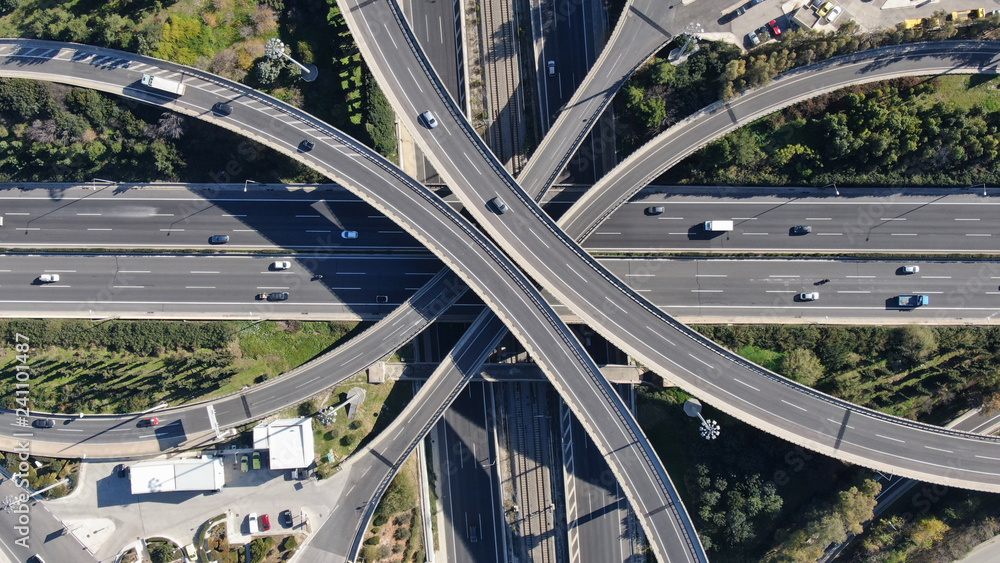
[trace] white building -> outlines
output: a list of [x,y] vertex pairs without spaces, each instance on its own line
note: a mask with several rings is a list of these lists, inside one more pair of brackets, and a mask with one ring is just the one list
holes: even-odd
[[195,458],[189,459],[161,460],[138,463],[130,467],[130,481],[132,494],[141,494],[178,491],[202,491],[221,490],[225,483],[223,460],[216,458]]
[[315,456],[314,438],[311,417],[299,419],[280,419],[267,424],[257,425],[253,430],[253,448],[261,450],[268,450],[269,456],[269,469],[274,470],[297,469],[307,468],[313,464]]

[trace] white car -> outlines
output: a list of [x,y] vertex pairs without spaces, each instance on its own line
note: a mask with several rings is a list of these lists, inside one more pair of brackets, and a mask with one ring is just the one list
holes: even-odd
[[59,282],[60,278],[59,274],[43,274],[38,277],[40,282],[45,283],[52,283]]
[[272,265],[274,270],[287,270],[291,267],[290,261],[275,261]]
[[838,5],[831,11],[826,15],[826,19],[829,24],[836,20],[843,11],[842,7]]
[[436,128],[438,126],[438,122],[433,114],[429,111],[424,111],[420,116],[426,126],[430,129]]
[[551,60],[547,62],[548,70],[548,74],[551,76],[555,74],[555,62]]
[[258,534],[259,532],[258,515],[255,513],[250,513],[248,516],[248,521],[249,535]]
[[344,239],[357,239],[358,237],[358,232],[356,231],[350,231],[346,230],[341,232],[341,237]]
[[915,265],[906,265],[908,266],[903,266],[902,271],[905,274],[914,274],[919,272],[920,270],[919,266]]
[[812,301],[817,300],[819,296],[818,292],[811,292],[809,293],[802,293],[798,294],[798,301]]

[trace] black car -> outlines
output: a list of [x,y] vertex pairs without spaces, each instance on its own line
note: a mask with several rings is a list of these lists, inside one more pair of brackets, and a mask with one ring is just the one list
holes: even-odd
[[232,112],[232,106],[226,103],[218,102],[212,106],[212,111],[218,115],[223,116],[229,116]]
[[210,237],[209,242],[211,244],[224,244],[229,242],[230,238],[228,235],[214,235]]
[[793,235],[803,235],[808,234],[812,232],[812,227],[808,225],[798,225],[793,227],[791,231]]
[[301,152],[307,152],[312,150],[315,146],[314,142],[308,140],[304,140],[300,143],[299,148]]
[[289,292],[273,292],[268,295],[268,301],[283,301],[289,299]]
[[286,528],[291,528],[293,525],[293,521],[292,514],[290,510],[285,510],[280,512],[279,517],[279,521],[282,526]]
[[128,474],[128,467],[124,464],[118,464],[114,470],[115,474],[120,478],[125,478]]
[[33,426],[37,428],[54,428],[54,421],[50,419],[37,419],[33,422]]

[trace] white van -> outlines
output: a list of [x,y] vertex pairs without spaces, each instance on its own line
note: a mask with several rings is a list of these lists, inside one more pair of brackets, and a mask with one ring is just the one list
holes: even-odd
[[248,516],[248,526],[250,535],[258,534],[261,531],[259,530],[258,515],[255,513],[250,513]]
[[703,228],[707,231],[717,232],[726,231],[734,231],[734,222],[731,220],[716,220],[714,221],[706,221]]

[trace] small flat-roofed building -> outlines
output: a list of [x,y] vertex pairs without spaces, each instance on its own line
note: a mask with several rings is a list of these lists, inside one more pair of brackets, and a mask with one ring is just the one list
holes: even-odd
[[203,491],[220,490],[225,483],[223,460],[216,458],[194,458],[190,459],[158,460],[138,463],[130,467],[130,482],[132,494],[142,494],[181,491]]
[[299,419],[280,419],[267,424],[257,425],[253,430],[253,441],[254,449],[268,450],[269,469],[274,470],[297,469],[308,468],[313,464],[315,456],[314,438],[311,417]]

